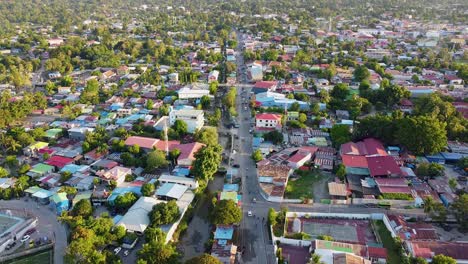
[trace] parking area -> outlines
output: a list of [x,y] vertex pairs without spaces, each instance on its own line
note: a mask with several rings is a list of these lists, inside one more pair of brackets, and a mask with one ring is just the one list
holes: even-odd
[[17,252],[37,245],[46,242],[45,240],[50,240],[55,241],[54,254],[54,263],[59,264],[63,263],[63,258],[67,244],[67,235],[65,226],[58,221],[54,210],[53,210],[47,205],[41,205],[29,198],[21,198],[23,199],[5,201],[3,200],[0,201],[0,208],[29,212],[38,218],[38,223],[35,229],[29,236],[30,236],[25,242],[17,241],[16,245],[8,251],[10,252]]

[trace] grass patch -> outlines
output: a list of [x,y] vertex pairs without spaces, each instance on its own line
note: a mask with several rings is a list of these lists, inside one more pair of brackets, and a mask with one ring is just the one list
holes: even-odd
[[377,227],[377,231],[381,240],[382,240],[383,245],[387,250],[388,257],[387,262],[389,264],[398,264],[402,263],[401,255],[400,254],[401,248],[402,247],[397,244],[384,224],[383,221],[376,221],[375,223]]
[[14,260],[7,263],[14,264],[46,264],[51,263],[52,257],[52,251],[48,250],[48,251],[41,252],[37,254],[31,255]]
[[313,199],[313,184],[319,181],[321,177],[320,173],[316,173],[311,171],[298,171],[294,172],[300,177],[293,180],[289,180],[285,192],[285,197],[289,199],[297,199],[308,198]]

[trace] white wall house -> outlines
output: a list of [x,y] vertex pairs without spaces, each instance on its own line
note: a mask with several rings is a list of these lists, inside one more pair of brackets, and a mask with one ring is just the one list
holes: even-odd
[[181,120],[187,123],[188,131],[189,133],[193,133],[198,129],[202,128],[204,125],[204,114],[203,110],[186,109],[178,110],[174,110],[172,107],[171,110],[169,114],[169,119],[171,127],[175,122],[177,120]]
[[256,127],[259,128],[270,128],[279,129],[282,127],[281,122],[281,115],[277,114],[271,114],[266,113],[262,114],[257,114],[256,117]]

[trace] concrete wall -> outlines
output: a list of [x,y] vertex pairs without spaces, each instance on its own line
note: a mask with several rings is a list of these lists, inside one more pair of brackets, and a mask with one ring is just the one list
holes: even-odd
[[383,218],[381,219],[391,234],[392,237],[395,238],[397,236],[390,224],[390,220],[388,219],[387,215],[383,215]]
[[347,219],[362,219],[364,220],[371,219],[371,215],[369,214],[355,214],[335,213],[328,213],[308,212],[287,212],[286,216],[289,217],[295,217],[293,216],[302,217],[329,217]]

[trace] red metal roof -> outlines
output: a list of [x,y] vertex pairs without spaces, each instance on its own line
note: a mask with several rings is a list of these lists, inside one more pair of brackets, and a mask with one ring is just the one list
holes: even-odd
[[384,186],[380,187],[379,185],[379,189],[381,193],[396,193],[411,194],[411,189],[408,187],[394,187]]
[[399,187],[407,187],[408,185],[405,179],[399,178],[376,178],[375,181],[379,186]]
[[201,143],[195,142],[187,144],[181,144],[177,146],[173,147],[180,150],[180,154],[178,158],[179,159],[188,159],[195,160],[194,155],[195,153],[203,147],[206,145]]
[[69,158],[61,156],[53,156],[47,160],[46,163],[49,165],[54,166],[59,168],[63,168],[64,166],[73,162],[74,160],[71,158]]
[[126,139],[125,144],[126,146],[130,146],[137,145],[142,148],[151,149],[152,149],[155,144],[159,141],[159,139],[153,138],[144,137],[136,136],[130,136],[130,137]]
[[368,165],[367,160],[365,156],[344,155],[343,155],[342,156],[343,164],[347,167],[366,168],[368,168]]
[[281,120],[281,116],[280,114],[264,113],[260,113],[262,114],[257,114],[255,118],[257,119],[266,120]]
[[370,157],[366,157],[367,161],[369,170],[370,171],[370,175],[374,177],[377,176],[400,175],[402,174],[400,168],[397,164],[394,158],[390,156],[375,156]]
[[254,86],[254,88],[269,89],[270,89],[278,84],[278,82],[276,81],[259,81],[261,82],[256,82]]

